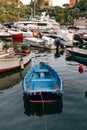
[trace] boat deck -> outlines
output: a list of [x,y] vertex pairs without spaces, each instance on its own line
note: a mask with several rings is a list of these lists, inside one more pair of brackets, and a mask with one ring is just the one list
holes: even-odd
[[29,89],[26,90],[30,92],[30,93],[35,92],[56,92],[56,89],[55,87],[56,85],[58,90],[58,87],[57,83],[56,78],[53,78],[49,71],[47,70],[49,69],[36,69],[34,74],[30,83],[30,85]]
[[52,92],[50,91],[55,92],[55,88],[54,87],[55,81],[51,79],[33,79],[31,85],[31,87],[29,91],[32,92],[41,92],[39,91],[43,92],[47,92],[46,91],[50,92]]

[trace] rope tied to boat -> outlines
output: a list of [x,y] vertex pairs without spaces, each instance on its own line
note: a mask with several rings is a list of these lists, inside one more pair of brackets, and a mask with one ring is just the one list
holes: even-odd
[[[45,115],[44,106],[44,102],[43,97],[41,92],[40,92],[42,103],[43,115]],[[43,116],[45,128],[45,130],[47,130],[47,125],[46,121],[45,116]]]
[[59,88],[58,85],[55,83],[54,86],[54,87],[58,92]]
[[27,90],[30,89],[30,85],[28,84],[27,88],[26,86]]

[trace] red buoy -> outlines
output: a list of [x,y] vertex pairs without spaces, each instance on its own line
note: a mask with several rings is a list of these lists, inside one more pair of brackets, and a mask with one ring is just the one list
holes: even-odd
[[24,50],[23,52],[26,54],[30,54],[30,50]]
[[79,65],[78,70],[80,73],[83,73],[84,69],[84,66],[83,65]]

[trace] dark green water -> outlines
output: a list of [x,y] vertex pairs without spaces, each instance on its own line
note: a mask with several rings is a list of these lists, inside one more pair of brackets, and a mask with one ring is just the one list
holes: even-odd
[[[0,87],[2,88],[0,91],[0,130],[55,130],[87,130],[87,100],[85,96],[85,92],[87,91],[87,72],[85,72],[81,74],[78,72],[78,63],[65,60],[65,53],[59,57],[55,59],[55,51],[49,52],[48,51],[44,52],[40,51],[36,51],[32,49],[32,59],[30,63],[28,64],[23,72],[19,71],[10,74],[4,75],[6,74],[0,75]],[[23,77],[29,68],[40,62],[41,61],[43,61],[47,63],[53,67],[60,74],[63,81],[63,90],[64,94],[62,98],[62,102],[61,103],[56,105],[56,104],[49,105],[47,106],[43,104],[42,105],[38,105],[30,106],[25,103],[23,99],[22,80]],[[2,89],[5,88],[7,89]]]

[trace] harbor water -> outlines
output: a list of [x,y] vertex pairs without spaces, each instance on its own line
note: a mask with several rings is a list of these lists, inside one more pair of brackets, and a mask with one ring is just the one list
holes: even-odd
[[[63,53],[63,52],[56,55],[55,49],[54,51],[43,50],[39,50],[35,48],[31,48],[32,52],[32,58],[23,71],[21,70],[15,70],[13,73],[12,71],[8,73],[0,74],[0,130],[55,130],[87,130],[87,100],[86,96],[87,88],[87,72],[79,73],[78,70],[78,63],[73,61],[67,61],[66,58],[66,52]],[[41,61],[42,61],[48,64],[56,70],[60,75],[62,79],[63,83],[63,93],[64,93],[61,100],[61,103],[57,104],[48,105],[48,106],[44,104],[38,105],[39,104],[32,105],[26,104],[23,97],[23,90],[22,81],[24,76],[29,69],[33,66],[39,63]]]

